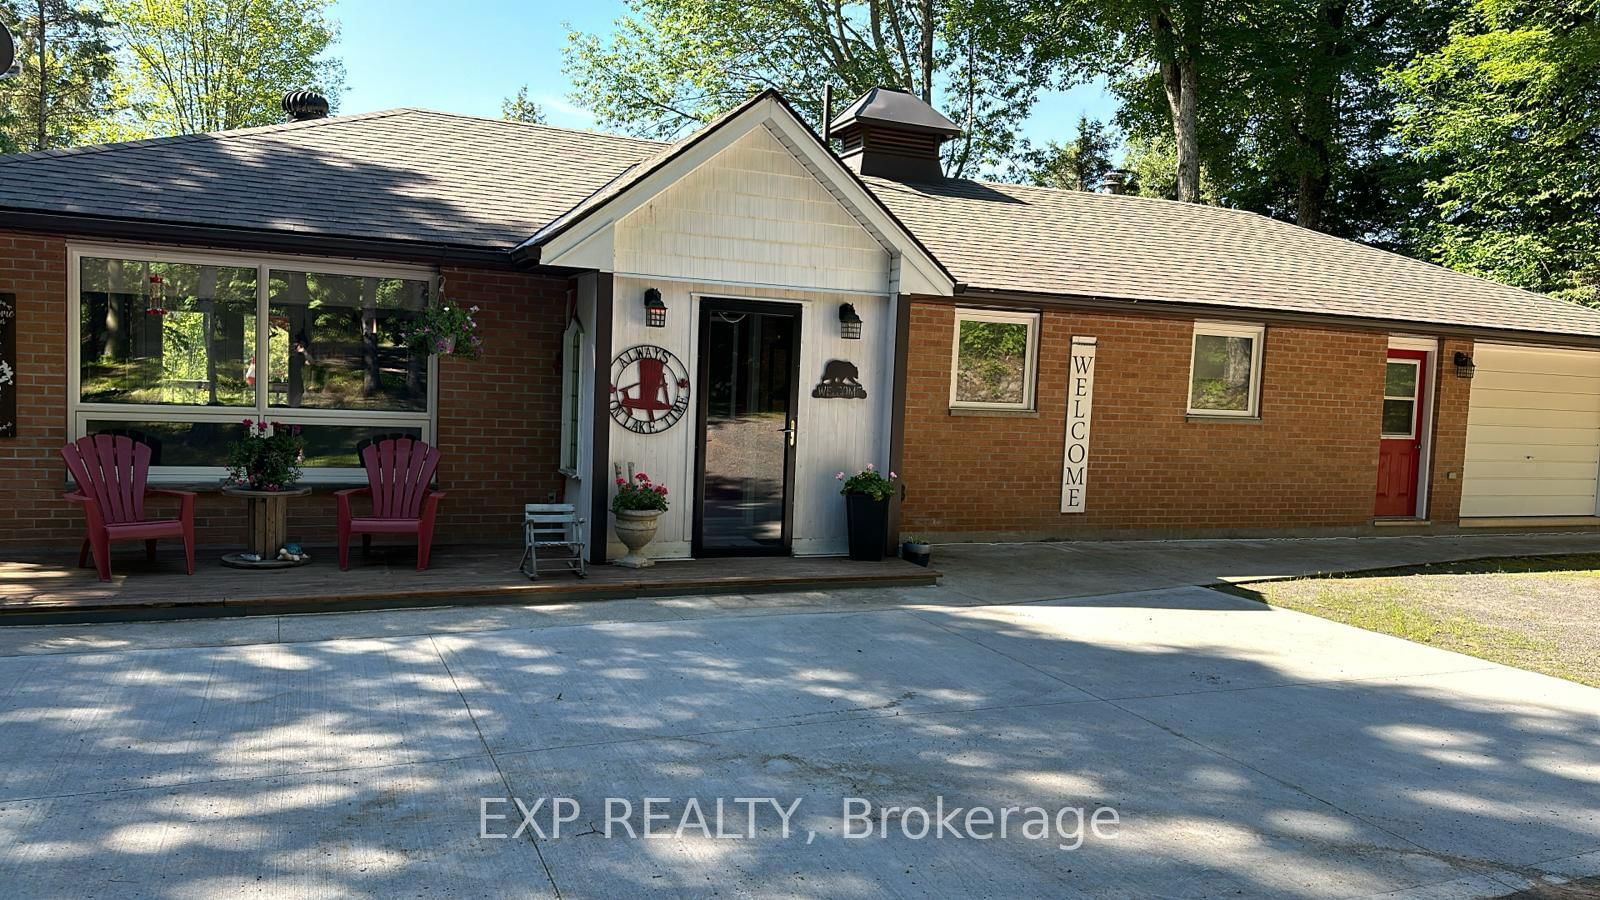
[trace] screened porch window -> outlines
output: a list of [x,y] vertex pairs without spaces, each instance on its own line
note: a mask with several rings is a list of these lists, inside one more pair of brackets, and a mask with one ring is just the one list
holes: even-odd
[[305,466],[307,480],[341,480],[360,475],[355,443],[379,435],[402,434],[433,441],[435,365],[430,355],[410,352],[399,336],[404,325],[431,301],[434,275],[426,270],[351,267],[229,256],[85,249],[72,251],[73,292],[78,326],[71,412],[75,436],[104,431],[129,433],[153,445],[158,475],[185,478],[220,477],[227,444],[238,436],[247,417],[300,424],[307,442]]

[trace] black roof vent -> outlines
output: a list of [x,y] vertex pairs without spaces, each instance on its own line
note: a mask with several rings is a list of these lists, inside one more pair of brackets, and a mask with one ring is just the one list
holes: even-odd
[[944,176],[939,154],[941,143],[962,133],[953,122],[913,94],[885,87],[875,87],[849,105],[830,127],[830,136],[842,140],[842,160],[858,173],[905,180],[939,180]]
[[281,106],[291,121],[309,121],[328,117],[330,107],[327,98],[313,91],[292,91],[284,95]]

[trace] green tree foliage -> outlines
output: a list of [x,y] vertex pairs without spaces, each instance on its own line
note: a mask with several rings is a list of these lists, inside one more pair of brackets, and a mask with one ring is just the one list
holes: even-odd
[[337,38],[337,26],[326,14],[333,0],[105,0],[108,13],[115,22],[125,61],[120,74],[127,84],[135,118],[151,135],[207,132],[276,123],[284,119],[280,104],[286,90],[317,89],[335,106],[343,83],[343,63],[325,55]]
[[543,124],[547,121],[542,107],[528,97],[528,87],[524,84],[514,96],[505,98],[501,105],[503,118],[509,120],[535,124]]
[[1080,191],[1095,191],[1100,187],[1106,174],[1114,168],[1111,155],[1114,150],[1114,137],[1110,129],[1099,121],[1080,116],[1076,135],[1066,143],[1049,142],[1044,147],[1029,153],[1025,160],[1025,179],[1037,185]]
[[602,125],[649,137],[672,138],[694,129],[764,88],[777,88],[813,123],[820,116],[823,84],[831,82],[845,101],[875,86],[888,85],[911,91],[967,127],[967,136],[946,146],[946,171],[956,176],[1009,157],[1017,132],[1046,78],[1019,44],[994,39],[993,25],[957,0],[838,0],[832,3],[748,3],[743,0],[629,0],[629,10],[608,38],[578,32],[570,33],[564,66],[574,85],[574,100],[596,113]]
[[0,153],[41,150],[73,145],[95,134],[97,123],[109,115],[112,95],[110,80],[114,67],[113,51],[109,41],[109,22],[95,9],[70,0],[0,0],[0,20],[13,28],[22,69],[18,76],[0,82]]
[[1448,42],[1435,52],[1422,55],[1394,74],[1393,84],[1401,95],[1399,136],[1416,155],[1436,165],[1436,173],[1425,186],[1435,214],[1419,228],[1424,253],[1442,264],[1507,283],[1600,306],[1600,66],[1600,4],[1592,0],[1478,0],[1450,31]]

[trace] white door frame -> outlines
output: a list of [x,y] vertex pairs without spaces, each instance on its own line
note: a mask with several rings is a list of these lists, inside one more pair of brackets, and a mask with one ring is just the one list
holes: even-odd
[[1437,339],[1410,335],[1390,334],[1387,348],[1426,352],[1427,356],[1422,369],[1426,377],[1422,400],[1423,404],[1418,426],[1421,445],[1419,465],[1415,517],[1419,519],[1429,519],[1431,460],[1434,441],[1434,413],[1441,375],[1438,363],[1439,347]]

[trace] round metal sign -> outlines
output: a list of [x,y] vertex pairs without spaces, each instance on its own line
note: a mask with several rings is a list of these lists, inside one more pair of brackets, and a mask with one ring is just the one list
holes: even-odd
[[681,419],[688,409],[690,400],[690,381],[686,367],[674,354],[662,347],[651,345],[640,345],[625,350],[614,359],[611,369],[610,394],[610,413],[612,418],[628,430],[642,434],[655,434],[664,431]]
[[16,74],[13,68],[16,61],[15,44],[12,34],[4,24],[0,22],[0,79]]

